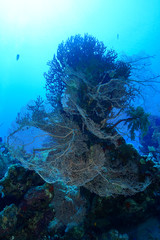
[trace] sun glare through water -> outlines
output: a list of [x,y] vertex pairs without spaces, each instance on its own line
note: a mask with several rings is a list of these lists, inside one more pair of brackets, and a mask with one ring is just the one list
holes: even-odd
[[21,35],[25,31],[36,31],[35,33],[41,32],[40,31],[44,28],[52,21],[53,26],[56,22],[57,24],[57,19],[60,15],[65,17],[65,15],[68,11],[68,10],[71,6],[72,1],[58,0],[59,1],[53,0],[13,0],[15,1],[10,0],[6,0],[4,1],[0,0],[0,22],[1,22],[0,26],[2,30],[8,31],[8,34],[12,33],[15,34],[20,31],[21,31]]

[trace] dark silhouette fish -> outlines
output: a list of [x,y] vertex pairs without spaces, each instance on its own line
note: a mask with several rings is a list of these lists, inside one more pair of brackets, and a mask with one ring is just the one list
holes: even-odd
[[20,57],[20,55],[18,53],[16,56],[16,60],[18,61]]

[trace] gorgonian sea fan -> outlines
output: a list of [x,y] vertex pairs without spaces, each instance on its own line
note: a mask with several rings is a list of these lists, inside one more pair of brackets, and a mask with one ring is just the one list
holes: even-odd
[[[134,136],[134,131],[139,129],[146,130],[146,128],[140,124],[142,118],[146,120],[147,118],[143,109],[132,107],[132,101],[139,92],[134,81],[129,78],[131,69],[131,65],[122,61],[116,60],[117,54],[112,50],[107,50],[103,43],[87,34],[83,36],[77,35],[60,44],[57,51],[57,55],[48,64],[50,67],[48,73],[45,73],[46,82],[47,98],[52,107],[50,112],[45,111],[45,104],[41,99],[37,99],[33,106],[28,107],[29,114],[25,118],[19,119],[17,129],[12,132],[8,138],[10,147],[25,167],[33,169],[46,181],[50,183],[61,181],[69,185],[84,186],[90,190],[102,196],[111,196],[121,194],[126,195],[130,195],[143,190],[150,183],[149,179],[144,179],[140,183],[139,178],[138,160],[139,155],[135,154],[136,158],[130,155],[125,163],[122,158],[115,155],[118,147],[125,142],[121,135],[121,129],[125,129],[119,124],[125,124],[129,126],[131,131],[131,137]],[[114,154],[115,161],[111,160]]]

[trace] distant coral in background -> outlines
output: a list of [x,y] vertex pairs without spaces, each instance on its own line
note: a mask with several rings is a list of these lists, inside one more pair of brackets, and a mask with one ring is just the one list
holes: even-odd
[[13,157],[9,150],[7,146],[7,144],[2,141],[0,141],[0,180],[3,176],[4,178],[5,173],[6,173],[9,166],[14,163],[18,163],[19,161]]
[[149,119],[150,123],[149,129],[146,135],[140,137],[140,144],[141,144],[140,148],[141,152],[145,155],[147,155],[147,159],[148,161],[150,160],[154,163],[154,167],[159,168],[160,170],[160,117],[156,116],[150,115]]

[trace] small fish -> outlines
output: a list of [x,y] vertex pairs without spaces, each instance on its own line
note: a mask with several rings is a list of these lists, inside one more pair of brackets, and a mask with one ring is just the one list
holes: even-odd
[[119,38],[119,34],[117,34],[117,41]]
[[16,60],[18,61],[20,57],[20,55],[18,53],[16,56]]

